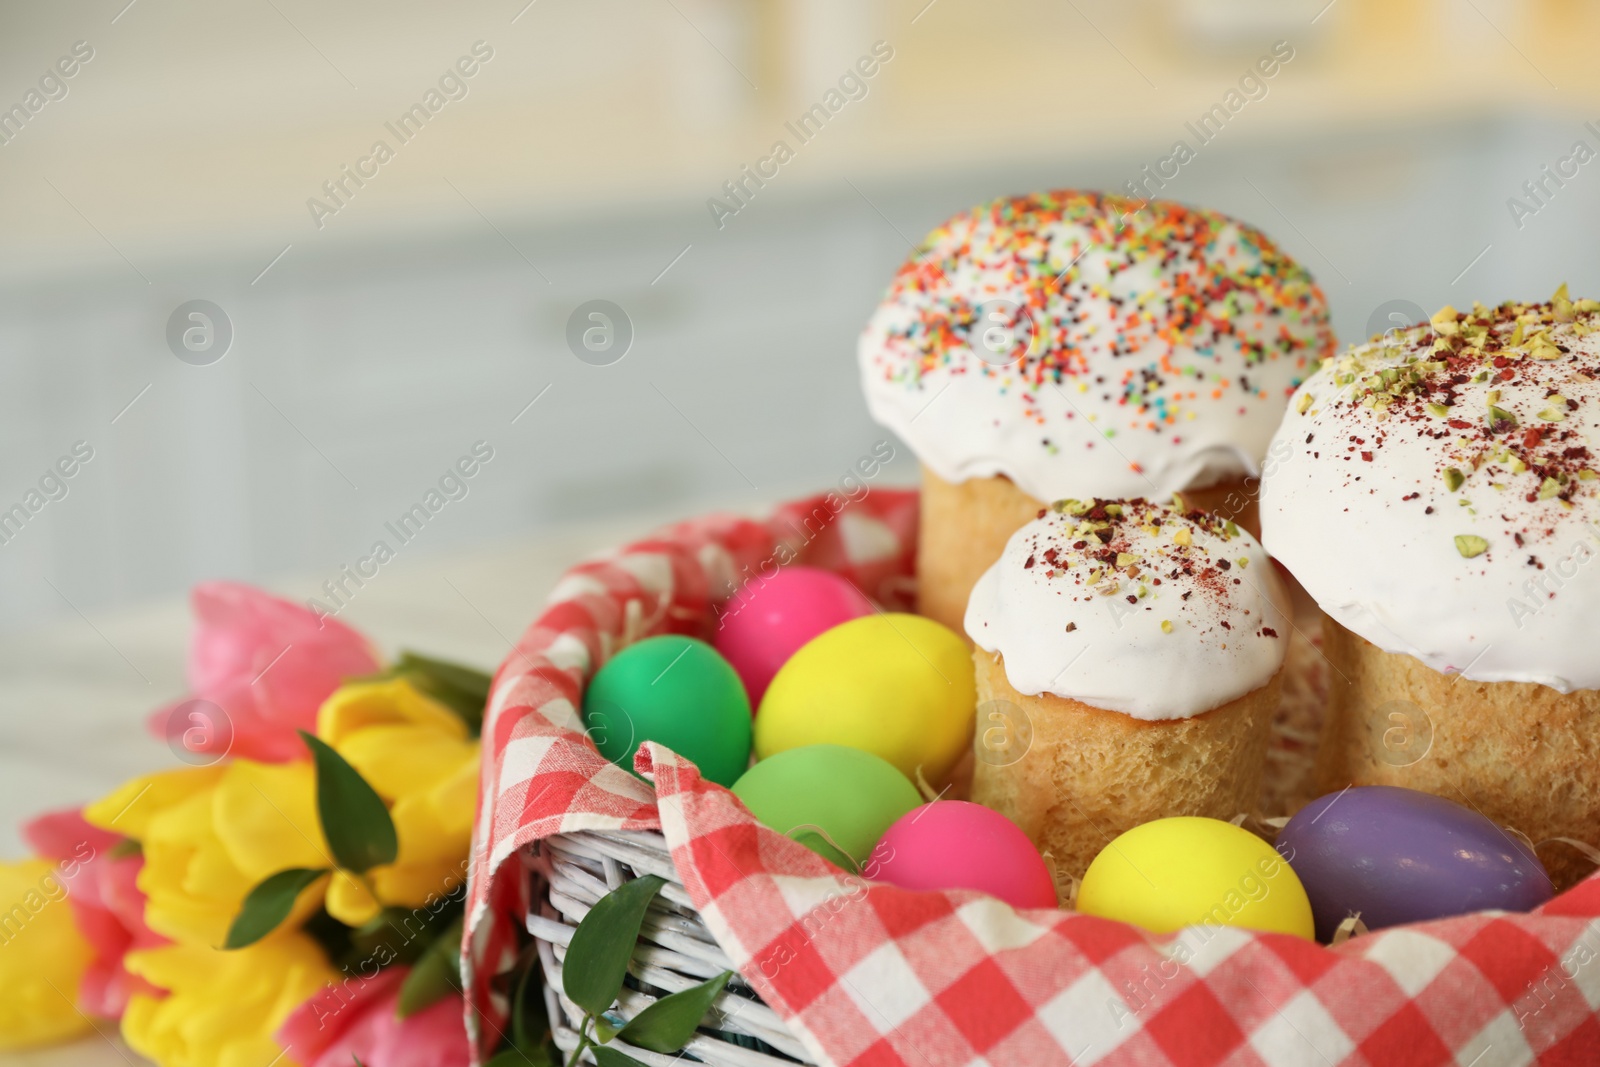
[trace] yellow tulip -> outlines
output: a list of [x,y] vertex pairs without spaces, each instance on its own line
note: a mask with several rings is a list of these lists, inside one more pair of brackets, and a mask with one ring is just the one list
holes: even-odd
[[417,726],[442,736],[465,738],[468,730],[462,720],[445,706],[426,695],[403,677],[390,680],[348,683],[334,692],[318,710],[317,736],[336,748],[353,735],[372,727]]
[[91,1029],[89,1021],[76,1007],[79,983],[92,957],[92,949],[76,928],[66,897],[67,892],[54,863],[37,859],[0,865],[0,1049],[17,1049],[64,1040]]
[[135,994],[122,1019],[122,1035],[132,1049],[163,1067],[294,1067],[293,1051],[281,1048],[274,1036],[292,1010],[339,977],[316,942],[301,933],[283,933],[243,949],[225,951],[194,945],[175,945],[132,952],[126,957],[128,969],[167,993],[163,999]]
[[403,679],[347,684],[333,694],[320,709],[317,735],[341,754],[390,806],[400,847],[396,863],[375,868],[369,875],[377,900],[356,880],[337,877],[327,893],[327,908],[334,917],[356,926],[376,916],[380,904],[417,908],[456,891],[464,879],[477,790],[479,746],[459,717]]
[[215,784],[226,770],[227,764],[219,764],[165,771],[132,779],[95,804],[85,810],[85,816],[92,824],[137,840],[144,839],[151,818]]
[[[289,868],[334,869],[316,807],[315,769],[309,761],[273,764],[237,760],[208,767],[180,769],[135,779],[85,810],[90,823],[138,839],[146,859],[137,884],[147,895],[146,920],[151,929],[182,944],[210,948],[221,946],[250,889],[271,875]],[[279,933],[294,931],[321,905],[338,921],[357,927],[376,917],[383,906],[422,907],[457,891],[464,880],[478,781],[478,746],[459,717],[403,680],[344,685],[320,710],[318,734],[361,774],[391,809],[399,846],[396,863],[375,868],[362,877],[340,870],[304,889]]]
[[[142,841],[145,863],[137,882],[147,897],[146,920],[151,929],[178,942],[207,948],[221,945],[249,890],[269,876],[287,868],[325,868],[333,866],[315,808],[315,776],[310,763],[266,764],[241,760],[210,767],[173,771],[134,780],[84,811],[91,824],[128,833]],[[318,907],[326,880],[305,889],[283,931],[295,928]]]

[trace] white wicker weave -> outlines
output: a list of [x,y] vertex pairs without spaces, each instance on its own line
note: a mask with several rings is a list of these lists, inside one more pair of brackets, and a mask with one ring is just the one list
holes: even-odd
[[[629,974],[641,984],[663,993],[677,992],[733,968],[730,960],[709,933],[678,878],[664,839],[658,832],[582,832],[552,836],[534,847],[533,860],[536,880],[536,913],[528,916],[526,926],[535,939],[545,980],[545,997],[555,1043],[567,1056],[576,1045],[582,1012],[561,994],[564,954],[577,925],[598,899],[631,878],[652,873],[667,880],[646,916]],[[717,1067],[779,1067],[816,1063],[775,1014],[736,972],[685,1051],[696,1060]],[[614,1047],[653,1067],[682,1067],[684,1056],[658,1054],[613,1040]],[[625,988],[617,1008],[622,1018],[631,1018],[657,999],[653,992]]]

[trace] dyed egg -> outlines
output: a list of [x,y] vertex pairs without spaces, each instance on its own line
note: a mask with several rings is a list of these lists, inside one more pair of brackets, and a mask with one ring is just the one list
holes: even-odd
[[1343,919],[1357,912],[1369,930],[1488,909],[1524,911],[1550,900],[1554,888],[1538,857],[1528,845],[1481,814],[1434,795],[1392,786],[1365,786],[1322,797],[1300,810],[1279,833],[1277,848],[1297,873],[1311,901],[1318,938],[1329,939]]
[[1313,924],[1311,905],[1296,873],[1262,838],[1227,822],[1201,817],[1173,817],[1148,822],[1122,834],[1099,853],[1084,875],[1077,898],[1077,911],[1139,925],[1155,933],[1168,933],[1193,924],[1226,925],[1312,938]]
[[1017,908],[1048,908],[1057,906],[1056,890],[1048,867],[1024,832],[1002,814],[975,803],[945,799],[917,807],[896,821],[882,838],[863,871],[870,878],[914,890],[973,889],[992,895]]
[[733,784],[732,790],[760,822],[791,837],[847,870],[857,870],[866,863],[878,841],[894,822],[921,802],[921,797],[908,778],[885,760],[861,750],[837,745],[814,745],[790,749],[757,763]]
[[712,644],[728,660],[743,680],[752,704],[758,706],[768,686],[782,665],[805,643],[836,625],[871,613],[876,609],[854,584],[839,575],[811,567],[791,566],[780,569],[772,578],[751,579],[725,606]]
[[755,748],[760,759],[804,745],[835,744],[862,749],[886,759],[913,781],[919,769],[928,782],[940,784],[971,743],[976,701],[972,652],[963,639],[937,622],[913,614],[877,613],[838,625],[808,642],[782,666],[766,691],[755,726]]
[[749,703],[740,679],[731,666],[708,643],[684,636],[666,635],[645,639],[618,652],[596,673],[584,695],[582,717],[587,733],[605,758],[632,772],[634,753],[645,740],[656,741],[696,764],[705,778],[727,787],[737,780],[749,764],[751,729]]

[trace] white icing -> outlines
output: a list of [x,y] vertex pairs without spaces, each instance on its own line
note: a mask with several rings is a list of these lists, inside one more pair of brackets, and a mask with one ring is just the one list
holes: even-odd
[[1118,502],[1125,512],[1110,526],[1111,542],[1103,544],[1091,529],[1097,513],[1074,516],[1053,509],[1014,533],[999,561],[980,578],[969,601],[964,627],[979,648],[1002,655],[1007,679],[1021,694],[1051,694],[1149,721],[1186,718],[1212,710],[1268,683],[1283,665],[1290,635],[1289,604],[1264,550],[1249,534],[1196,511],[1186,516],[1168,507],[1139,500]]
[[[1600,688],[1600,657],[1594,648],[1600,620],[1600,480],[1582,480],[1578,470],[1597,465],[1593,456],[1566,452],[1600,445],[1600,344],[1600,315],[1578,311],[1580,333],[1569,322],[1548,325],[1549,336],[1564,353],[1553,359],[1511,358],[1503,369],[1473,353],[1451,361],[1433,349],[1438,336],[1429,325],[1353,349],[1322,367],[1305,385],[1270,448],[1260,500],[1265,545],[1333,619],[1386,651],[1413,656],[1436,670],[1484,682],[1531,682],[1563,691]],[[1396,392],[1379,408],[1361,402],[1371,375],[1386,368],[1419,374],[1418,361],[1443,362],[1443,369],[1420,368],[1423,384]],[[1514,315],[1554,317],[1549,304],[1501,311],[1491,329],[1498,344],[1510,342]],[[1531,462],[1568,477],[1560,495],[1537,499],[1551,473],[1515,469]],[[1484,539],[1485,551],[1469,559],[1456,544],[1457,535]],[[1500,391],[1494,407],[1515,417],[1515,426],[1490,413],[1490,390]],[[1447,467],[1463,473],[1456,491],[1444,478]],[[1528,444],[1529,428],[1542,428],[1541,440]],[[1529,335],[1544,324],[1530,321],[1523,330]],[[1453,400],[1447,412],[1427,407]],[[1552,391],[1573,404],[1549,399]]]
[[[1293,388],[1333,346],[1323,296],[1304,271],[1255,230],[1222,216],[1158,201],[1144,207],[1122,198],[1063,192],[996,202],[957,216],[932,234],[901,272],[859,339],[858,355],[868,406],[875,419],[900,435],[927,466],[948,482],[1003,474],[1041,501],[1072,495],[1168,497],[1172,492],[1254,474]],[[1008,332],[990,317],[974,327],[974,308],[998,297],[1030,310]]]

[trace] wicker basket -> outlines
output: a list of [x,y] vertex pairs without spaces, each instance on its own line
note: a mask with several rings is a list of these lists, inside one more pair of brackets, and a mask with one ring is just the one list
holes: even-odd
[[[579,1040],[575,1027],[583,1013],[559,993],[565,950],[578,924],[599,898],[634,877],[653,873],[667,880],[644,921],[630,974],[632,980],[619,1001],[623,1016],[633,1017],[663,994],[677,992],[733,968],[730,960],[709,933],[678,878],[663,837],[656,832],[603,832],[558,834],[533,847],[538,912],[527,917],[528,931],[534,936],[545,981],[546,1004],[556,1045],[568,1056]],[[736,973],[686,1051],[700,1061],[718,1067],[776,1067],[793,1063],[816,1064],[777,1016]],[[682,1064],[681,1056],[659,1054],[614,1040],[611,1045],[654,1067]]]
[[[578,924],[603,895],[639,875],[666,880],[646,916],[614,1022],[742,962],[748,975],[732,978],[683,1052],[668,1056],[610,1042],[646,1064],[764,1065],[826,1062],[926,1064],[913,1039],[950,1043],[942,1062],[1071,1063],[1096,1041],[1096,1060],[1214,1065],[1222,1041],[1276,1067],[1317,1063],[1593,1063],[1600,1038],[1589,969],[1573,974],[1600,941],[1600,879],[1591,879],[1532,915],[1486,912],[1357,934],[1340,948],[1240,930],[1184,942],[1188,955],[1213,953],[1162,996],[1142,985],[1178,962],[1178,939],[1146,938],[1131,928],[1064,912],[1009,922],[996,901],[871,886],[874,915],[813,938],[808,916],[845,886],[818,857],[754,829],[728,799],[669,751],[648,753],[662,795],[685,800],[679,812],[661,811],[639,779],[606,764],[583,740],[574,714],[590,674],[615,651],[650,633],[708,631],[720,596],[787,546],[800,562],[842,573],[891,610],[909,610],[917,514],[916,494],[883,488],[812,533],[813,520],[829,513],[825,495],[782,504],[767,521],[716,515],[688,521],[571,569],[497,675],[485,733],[485,796],[477,824],[463,967],[471,997],[470,1031],[485,1056],[503,1041],[513,1004],[512,981],[532,934],[555,1044],[570,1057],[583,1015],[561,997],[563,959]],[[1254,828],[1269,829],[1311,797],[1309,774],[1326,693],[1327,663],[1307,638],[1318,630],[1315,616],[1296,618]],[[869,983],[907,982],[892,1021],[848,977],[859,969]],[[771,975],[764,964],[792,937],[811,945],[808,965]],[[920,938],[935,922],[953,923],[949,957]],[[697,844],[727,831],[748,867]],[[985,977],[1003,959],[1028,971],[1019,985]],[[1344,1051],[1308,1060],[1308,1033]],[[788,1025],[754,990],[784,1003]],[[716,901],[715,910],[699,914],[692,900]]]

